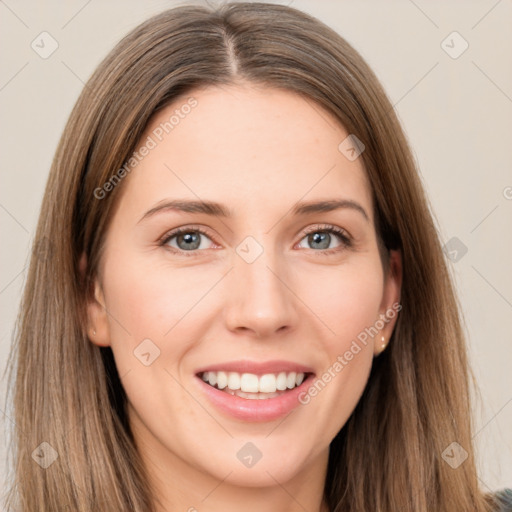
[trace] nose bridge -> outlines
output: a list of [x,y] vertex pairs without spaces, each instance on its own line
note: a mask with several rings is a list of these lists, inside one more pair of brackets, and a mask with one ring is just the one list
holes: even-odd
[[249,330],[259,336],[267,336],[285,327],[290,328],[294,326],[297,314],[293,295],[287,287],[286,271],[283,274],[284,263],[273,249],[258,242],[251,237],[247,237],[236,249],[234,264],[229,287],[230,298],[226,313],[226,320],[230,329],[240,329]]

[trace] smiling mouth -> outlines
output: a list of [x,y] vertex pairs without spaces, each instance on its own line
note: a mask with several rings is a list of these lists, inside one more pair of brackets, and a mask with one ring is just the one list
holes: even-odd
[[205,383],[216,389],[232,395],[247,399],[268,399],[277,397],[283,395],[301,385],[313,373],[291,372],[286,372],[270,373],[262,375],[258,375],[250,373],[244,373],[221,371],[210,371],[197,374]]

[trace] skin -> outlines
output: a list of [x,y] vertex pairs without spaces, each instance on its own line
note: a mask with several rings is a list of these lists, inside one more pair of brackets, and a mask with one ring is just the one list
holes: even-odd
[[[349,133],[326,111],[292,92],[245,84],[198,89],[164,109],[151,122],[141,142],[192,95],[199,104],[143,159],[124,181],[122,194],[110,222],[93,298],[88,305],[90,340],[100,346],[111,346],[127,397],[130,423],[153,488],[159,511],[238,511],[242,502],[246,511],[327,511],[322,497],[330,443],[352,413],[366,385],[373,359],[381,350],[381,335],[388,341],[397,317],[388,322],[307,405],[301,405],[285,418],[269,422],[247,422],[232,418],[215,408],[202,393],[193,373],[208,364],[243,359],[264,360],[285,359],[314,367],[317,378],[350,348],[352,341],[399,300],[401,280],[401,254],[391,251],[389,268],[384,268],[378,250],[370,189],[361,158],[350,162],[337,148]],[[233,211],[232,219],[168,210],[140,220],[146,212],[165,199],[215,200]],[[290,213],[295,202],[342,198],[357,202],[367,212],[368,220],[354,208],[296,216]],[[194,256],[188,256],[176,237],[164,247],[157,242],[169,231],[180,226],[202,227],[208,230]],[[303,232],[309,226],[324,234],[325,224],[336,226],[349,235],[353,244],[346,248],[334,233],[329,242],[330,255]],[[160,349],[160,356],[148,367],[133,356],[135,348],[147,337]],[[264,251],[253,263],[247,263],[235,250],[248,235],[255,239]],[[249,441],[258,447],[263,457],[249,469],[236,458],[236,452]]]

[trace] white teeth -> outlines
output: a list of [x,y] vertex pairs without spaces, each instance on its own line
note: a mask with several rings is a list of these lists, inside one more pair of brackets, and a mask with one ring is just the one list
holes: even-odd
[[287,388],[291,389],[295,387],[296,385],[296,373],[294,372],[292,372],[288,374],[287,379]]
[[226,373],[221,371],[220,370],[217,374],[217,384],[218,388],[222,390],[223,389],[228,385],[228,377]]
[[244,392],[248,392],[257,393],[259,390],[259,381],[258,376],[249,373],[245,373],[241,375],[240,385],[240,389]]
[[282,390],[280,391],[287,389],[287,377],[286,373],[282,372],[280,373],[279,373],[277,378],[276,383],[277,390]]
[[[233,394],[234,391],[240,390],[239,396],[248,395],[243,398],[263,398],[263,394],[274,394],[278,391],[284,391],[298,386],[304,381],[305,373],[288,372],[280,372],[277,374],[265,374],[260,376],[249,373],[226,372],[222,371],[215,372],[211,371],[202,373],[202,380],[213,386],[217,385],[218,389],[224,390]],[[254,396],[248,396],[251,394],[257,394]]]
[[215,385],[217,382],[217,372],[209,372],[209,376],[208,381],[210,384],[210,385],[215,386]]
[[230,372],[228,375],[228,381],[227,385],[229,389],[234,390],[240,389],[240,385],[241,379],[240,374],[234,372]]
[[259,380],[259,391],[263,393],[272,393],[276,391],[276,379],[275,375],[271,374],[266,374],[262,376],[261,376]]

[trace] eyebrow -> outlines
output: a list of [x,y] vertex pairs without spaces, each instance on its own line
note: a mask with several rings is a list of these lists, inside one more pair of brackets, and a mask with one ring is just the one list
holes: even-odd
[[[213,201],[203,200],[164,200],[146,212],[138,222],[159,213],[170,211],[204,214],[217,217],[230,218],[234,216],[232,210],[221,204]],[[291,210],[293,215],[306,215],[316,213],[328,212],[340,209],[351,209],[361,213],[365,220],[369,222],[369,217],[366,211],[360,204],[355,201],[346,199],[334,199],[330,200],[314,201],[296,203]]]
[[328,200],[312,202],[307,202],[297,203],[292,210],[293,215],[303,215],[313,213],[328,212],[340,209],[352,209],[362,214],[366,221],[369,221],[369,217],[365,209],[358,203],[356,201],[344,199],[335,199],[331,200]]

